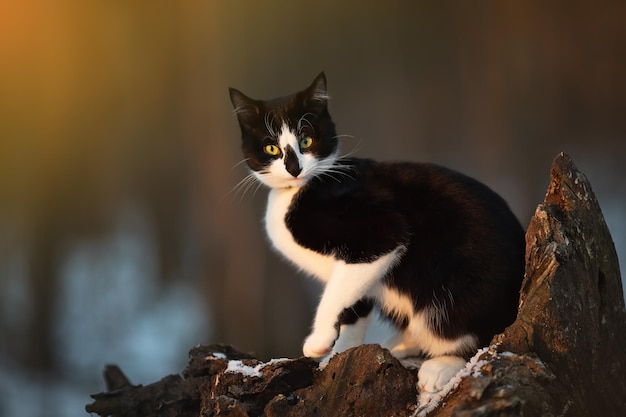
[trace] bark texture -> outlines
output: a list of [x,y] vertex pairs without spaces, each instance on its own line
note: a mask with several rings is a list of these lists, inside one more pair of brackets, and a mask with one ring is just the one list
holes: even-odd
[[417,407],[416,371],[404,367],[385,350],[376,345],[364,345],[335,356],[322,371],[314,361],[304,358],[261,362],[228,346],[197,346],[190,351],[190,364],[180,376],[170,376],[147,386],[133,386],[117,367],[108,367],[105,371],[108,392],[94,395],[95,402],[87,406],[87,411],[102,416],[311,416],[613,416],[626,416],[626,317],[619,266],[614,246],[600,208],[588,181],[566,154],[559,154],[553,163],[549,187],[544,202],[538,206],[527,231],[526,268],[517,320],[493,341],[492,346],[479,352],[441,394],[422,407]]

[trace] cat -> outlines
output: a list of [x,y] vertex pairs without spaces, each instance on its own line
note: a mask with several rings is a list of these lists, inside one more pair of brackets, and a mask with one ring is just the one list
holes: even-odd
[[421,355],[426,357],[418,373],[420,391],[431,393],[439,391],[479,347],[488,345],[492,337],[515,320],[524,268],[525,237],[521,225],[504,200],[484,184],[452,170],[429,163],[384,162],[340,156],[335,125],[329,113],[326,75],[322,72],[303,90],[285,97],[268,100],[255,100],[232,88],[228,90],[241,131],[242,151],[252,176],[269,188],[264,227],[274,248],[301,270],[321,281],[324,287],[310,334],[304,341],[303,352],[306,357],[322,358],[361,344],[374,307],[395,326],[398,334],[383,345],[397,358]]

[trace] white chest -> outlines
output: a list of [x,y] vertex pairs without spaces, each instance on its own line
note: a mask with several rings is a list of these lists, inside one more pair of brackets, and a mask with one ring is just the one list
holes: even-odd
[[272,189],[269,194],[265,220],[266,231],[274,247],[284,256],[302,270],[326,283],[330,276],[335,260],[332,256],[323,255],[300,245],[295,241],[285,222],[285,218],[293,199],[298,191],[297,187],[287,189]]

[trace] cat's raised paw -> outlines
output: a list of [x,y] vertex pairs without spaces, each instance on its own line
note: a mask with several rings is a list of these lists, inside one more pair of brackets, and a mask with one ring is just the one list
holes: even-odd
[[331,351],[337,337],[337,333],[334,329],[332,332],[327,332],[315,331],[306,338],[303,348],[303,352],[306,357],[315,358],[321,358],[328,355]]
[[466,362],[463,358],[456,356],[439,356],[425,361],[420,368],[418,374],[418,386],[420,391],[432,393],[440,391],[450,380],[454,376],[464,367]]

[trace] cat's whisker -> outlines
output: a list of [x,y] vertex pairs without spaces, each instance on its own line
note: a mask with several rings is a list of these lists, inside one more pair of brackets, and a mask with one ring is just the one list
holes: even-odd
[[341,183],[341,180],[338,178],[334,176],[330,173],[326,172],[323,172],[318,175],[320,177],[327,177],[339,183]]
[[351,170],[329,169],[328,169],[326,172],[333,174],[336,174],[341,175],[352,180],[353,180],[357,179],[353,176],[349,173],[353,171]]
[[344,155],[340,156],[340,159],[342,159],[350,157],[356,153],[361,149],[361,146],[362,140],[352,135],[338,135],[333,138],[346,138],[355,139],[358,141],[351,150],[344,154]]
[[259,189],[262,187],[263,183],[259,181],[256,181],[256,186],[255,186],[253,191],[252,192],[252,197],[254,198]]
[[[329,163],[331,164],[326,164],[325,166],[321,167],[323,170],[327,170],[331,172],[341,173],[342,174],[346,174],[352,172],[356,172],[356,168],[352,165],[350,164],[342,165],[338,165],[334,163]],[[351,176],[348,176],[353,179],[355,179]]]
[[223,199],[229,196],[236,198],[237,195],[239,195],[239,201],[241,201],[247,192],[253,187],[258,184],[257,189],[261,184],[253,173],[250,173],[237,183],[229,192],[225,194],[222,198]]
[[[344,138],[357,139],[357,137],[353,135],[343,134],[339,134],[341,135],[336,135],[331,138],[336,139],[342,139]],[[359,140],[360,142],[360,139]]]
[[263,183],[260,181],[255,179],[255,181],[251,182],[247,188],[246,191],[247,192],[251,190],[252,190],[252,198],[254,198],[258,190],[262,187]]
[[245,163],[250,159],[248,158],[244,158],[244,159],[238,162],[234,165],[231,167],[231,171],[235,169],[239,166]]
[[355,181],[355,178],[347,172],[353,171],[353,167],[349,166],[332,166],[330,167],[323,167],[319,168],[313,172],[314,176],[324,176],[332,179],[340,183],[341,181],[341,176],[348,178]]
[[361,149],[359,145],[357,145],[350,151],[346,153],[339,157],[339,159],[346,159],[350,157],[355,154]]
[[238,191],[239,197],[239,201],[242,201],[244,197],[256,183],[258,181],[253,176],[249,176],[246,180],[244,184],[240,187]]
[[248,174],[235,185],[229,192],[229,194],[231,193],[239,190],[245,186],[246,186],[248,182],[252,180],[253,174]]

